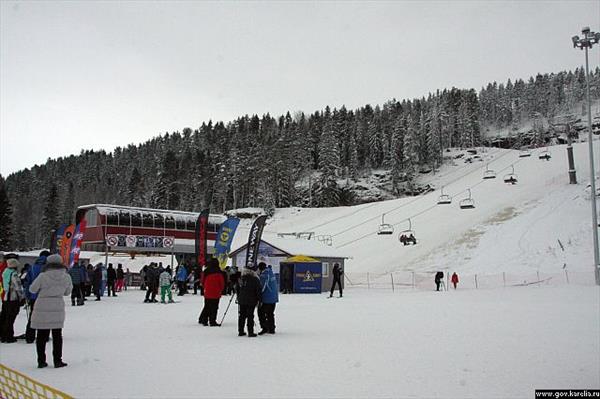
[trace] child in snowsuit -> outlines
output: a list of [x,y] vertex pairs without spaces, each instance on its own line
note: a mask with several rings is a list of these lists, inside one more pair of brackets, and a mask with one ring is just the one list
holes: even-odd
[[165,296],[168,295],[169,303],[173,303],[171,286],[172,284],[171,280],[171,276],[169,272],[169,267],[160,274],[159,278],[159,282],[161,293],[161,303],[165,303]]

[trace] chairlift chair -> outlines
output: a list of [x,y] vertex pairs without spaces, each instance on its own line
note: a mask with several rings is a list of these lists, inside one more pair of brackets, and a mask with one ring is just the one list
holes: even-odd
[[526,149],[522,149],[521,151],[520,149],[519,156],[520,158],[529,157],[531,156],[531,151],[530,151]]
[[475,204],[471,194],[471,190],[469,188],[468,190],[469,196],[460,201],[459,204],[460,209],[473,209],[475,208]]
[[496,172],[493,170],[489,169],[489,165],[486,165],[486,170],[485,170],[483,175],[483,179],[495,179],[496,177]]
[[504,182],[508,184],[516,184],[518,181],[518,176],[515,174],[514,169],[514,165],[511,165],[512,171],[512,172],[505,175],[504,178]]
[[400,232],[398,237],[400,242],[404,244],[405,246],[411,244],[416,245],[417,243],[414,232],[412,229],[412,224],[410,218],[408,220],[409,224],[409,228]]
[[441,189],[441,194],[438,199],[438,204],[451,204],[452,200],[452,197],[446,194],[444,194],[443,187]]
[[551,154],[547,147],[545,150],[540,151],[538,155],[538,159],[543,160],[549,161],[551,158]]
[[331,246],[332,244],[332,236],[330,235],[318,235],[317,238],[318,240],[326,245]]
[[384,222],[385,213],[383,214],[382,215],[382,222],[379,227],[378,230],[377,234],[380,235],[389,235],[393,234],[394,230],[394,229],[393,225]]

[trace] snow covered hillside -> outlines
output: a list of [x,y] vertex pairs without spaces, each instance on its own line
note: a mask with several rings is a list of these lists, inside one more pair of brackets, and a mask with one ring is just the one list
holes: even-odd
[[[278,209],[265,230],[265,238],[277,233],[296,232],[313,232],[317,235],[331,235],[334,249],[348,256],[347,271],[379,273],[407,270],[423,271],[444,270],[473,273],[493,273],[502,272],[519,273],[593,270],[589,189],[588,143],[582,142],[573,144],[578,181],[578,185],[569,185],[566,145],[549,146],[552,158],[548,161],[538,159],[539,150],[533,150],[530,157],[521,157],[518,150],[486,149],[468,163],[462,158],[454,160],[454,165],[447,165],[435,175],[428,175],[421,178],[420,184],[432,184],[437,190],[424,195],[349,207],[308,209],[302,208]],[[419,245],[404,246],[398,240],[398,233],[409,228],[409,220]],[[385,236],[376,234],[384,213],[386,222],[394,226],[394,234]],[[475,209],[459,209],[459,202],[469,195],[468,188],[475,203]],[[248,223],[240,225],[234,248],[246,240]],[[444,194],[452,196],[452,204],[437,205],[443,185]],[[504,183],[503,178],[514,170],[519,182],[513,185]],[[483,179],[484,171],[488,168],[496,172],[496,179]]]

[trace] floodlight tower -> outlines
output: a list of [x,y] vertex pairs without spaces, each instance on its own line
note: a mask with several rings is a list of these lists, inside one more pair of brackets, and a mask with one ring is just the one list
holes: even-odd
[[591,121],[591,105],[589,83],[588,47],[590,50],[594,44],[600,43],[600,33],[592,32],[589,27],[584,27],[582,30],[583,37],[573,36],[572,41],[574,48],[579,48],[585,50],[586,84],[587,107],[589,152],[590,170],[592,214],[592,226],[594,250],[594,267],[596,284],[600,286],[600,259],[598,243],[598,227],[596,201],[596,191],[593,154],[593,141]]

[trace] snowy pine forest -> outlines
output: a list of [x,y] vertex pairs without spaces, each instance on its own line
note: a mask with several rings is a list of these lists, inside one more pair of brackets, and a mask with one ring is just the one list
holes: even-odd
[[[389,177],[388,192],[393,198],[415,192],[417,175],[433,171],[440,166],[445,150],[452,147],[470,147],[486,144],[491,137],[503,130],[518,132],[533,121],[533,132],[540,146],[545,142],[549,124],[555,117],[581,108],[585,97],[585,71],[581,68],[574,71],[538,75],[528,79],[489,84],[477,93],[474,89],[443,89],[419,99],[391,100],[380,106],[366,105],[355,110],[328,107],[310,114],[295,112],[275,117],[270,114],[243,116],[229,122],[203,122],[198,129],[188,128],[154,138],[142,144],[116,148],[112,153],[88,150],[72,156],[49,160],[44,164],[20,171],[0,180],[0,247],[25,249],[47,245],[50,230],[61,223],[72,221],[75,210],[81,204],[104,203],[195,211],[210,207],[212,213],[243,207],[264,207],[268,211],[287,206],[324,207],[351,205],[365,201],[355,186],[355,182],[377,170],[385,170]],[[600,68],[591,73],[591,97],[600,99]]]

